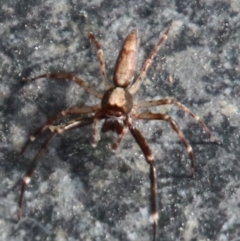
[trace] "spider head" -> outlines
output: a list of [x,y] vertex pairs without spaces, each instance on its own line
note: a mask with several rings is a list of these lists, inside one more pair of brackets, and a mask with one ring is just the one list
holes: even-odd
[[106,115],[115,116],[121,116],[126,115],[132,110],[133,104],[133,100],[132,96],[126,89],[119,87],[115,87],[110,89],[104,94],[101,104],[102,110],[104,111]]

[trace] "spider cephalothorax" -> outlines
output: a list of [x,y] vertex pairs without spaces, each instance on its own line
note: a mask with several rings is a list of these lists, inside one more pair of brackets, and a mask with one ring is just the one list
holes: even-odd
[[133,98],[131,94],[127,90],[120,87],[115,87],[106,91],[106,92],[103,97],[101,104],[102,111],[107,115],[112,116],[124,116],[128,114],[129,114],[132,109],[133,105]]
[[[151,215],[153,223],[153,239],[156,240],[156,231],[158,218],[156,194],[156,172],[154,158],[150,148],[146,140],[139,130],[134,127],[133,119],[152,120],[162,120],[168,122],[173,130],[177,135],[188,153],[191,161],[191,172],[193,175],[194,169],[193,150],[176,123],[169,115],[152,112],[139,112],[140,109],[163,105],[173,105],[178,108],[187,113],[202,127],[212,140],[214,139],[206,125],[193,113],[185,106],[173,99],[168,98],[149,101],[133,101],[133,96],[138,90],[151,64],[153,58],[164,42],[167,38],[170,26],[169,26],[157,43],[145,61],[138,76],[134,80],[138,48],[138,36],[137,32],[133,31],[129,34],[123,44],[116,62],[113,78],[113,83],[109,82],[107,78],[103,53],[100,45],[92,33],[89,34],[89,38],[95,44],[100,67],[101,74],[105,84],[105,92],[103,93],[90,86],[82,79],[70,73],[53,73],[41,75],[28,80],[34,80],[44,78],[60,80],[66,79],[75,82],[91,95],[97,98],[102,102],[93,106],[72,107],[64,110],[51,117],[30,136],[23,148],[21,153],[23,153],[31,141],[34,141],[39,134],[46,130],[50,131],[50,136],[43,142],[42,146],[33,159],[33,163],[22,178],[22,186],[19,200],[18,217],[21,218],[22,200],[26,185],[28,184],[36,166],[39,158],[45,149],[52,137],[67,130],[80,127],[91,124],[93,125],[92,144],[96,145],[96,125],[99,120],[104,119],[101,132],[114,131],[117,135],[117,139],[112,145],[112,149],[116,149],[129,129],[141,149],[149,166],[151,199]],[[70,120],[60,125],[56,125],[56,121],[65,116],[69,116]]]

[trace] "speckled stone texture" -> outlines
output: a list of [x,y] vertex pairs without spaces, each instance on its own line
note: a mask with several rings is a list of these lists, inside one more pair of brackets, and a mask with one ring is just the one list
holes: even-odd
[[167,123],[156,121],[139,121],[135,123],[147,139],[156,159],[158,181],[159,226],[156,241],[240,241],[240,157],[239,120],[240,86],[239,58],[240,54],[240,2],[236,0],[180,0],[137,1],[117,0],[107,1],[101,0],[17,1],[1,0],[0,19],[0,172],[0,241],[77,241],[118,241],[148,241],[152,240],[152,229],[149,219],[149,179],[148,168],[143,155],[133,138],[128,134],[117,151],[113,153],[110,148],[113,136],[103,135],[96,148],[91,147],[91,126],[67,132],[54,139],[41,159],[32,180],[25,193],[22,219],[18,223],[16,213],[20,187],[20,179],[47,134],[42,134],[36,143],[31,144],[22,158],[19,153],[28,136],[50,116],[59,111],[70,106],[97,103],[96,99],[90,96],[75,84],[67,81],[41,80],[27,84],[21,81],[22,77],[31,77],[48,72],[72,72],[84,79],[93,86],[99,88],[101,81],[95,49],[87,40],[88,32],[93,32],[101,43],[105,54],[108,78],[112,78],[115,61],[122,43],[129,31],[138,29],[140,37],[140,45],[137,71],[159,38],[159,34],[172,18],[173,23],[168,40],[155,59],[135,100],[156,99],[169,96],[176,98],[200,116],[222,144],[218,145],[211,143],[198,125],[187,115],[173,107],[156,109],[156,111],[167,112],[175,119],[192,145],[195,154],[196,172],[195,178],[189,178],[189,161],[186,151]]

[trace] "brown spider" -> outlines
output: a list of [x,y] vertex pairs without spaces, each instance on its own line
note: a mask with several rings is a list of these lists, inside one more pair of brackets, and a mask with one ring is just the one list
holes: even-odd
[[[92,144],[96,145],[96,125],[99,120],[104,119],[101,132],[106,132],[111,131],[117,133],[117,139],[112,145],[112,149],[116,150],[129,129],[141,149],[149,166],[150,175],[151,203],[151,219],[153,223],[153,240],[156,240],[156,232],[158,219],[156,189],[156,172],[154,158],[149,146],[147,142],[139,130],[134,127],[133,119],[154,120],[162,120],[168,122],[181,141],[189,155],[191,162],[191,173],[193,176],[194,170],[194,158],[192,148],[174,120],[169,115],[165,114],[149,112],[138,113],[139,109],[171,104],[187,113],[199,124],[212,140],[214,139],[208,127],[193,113],[185,106],[179,102],[171,98],[147,101],[133,101],[133,97],[140,87],[154,57],[167,38],[171,23],[145,61],[137,78],[133,81],[136,65],[139,39],[137,32],[133,31],[128,35],[124,42],[116,62],[113,78],[113,83],[108,81],[106,74],[103,52],[99,43],[96,39],[93,33],[89,33],[89,38],[94,44],[97,50],[97,54],[100,67],[101,75],[105,84],[105,92],[103,93],[89,86],[85,81],[70,73],[54,73],[44,74],[28,80],[34,80],[44,78],[62,80],[66,79],[75,82],[91,95],[101,100],[101,103],[93,106],[74,107],[68,108],[47,119],[47,121],[34,132],[28,139],[21,152],[23,154],[30,142],[34,141],[39,134],[48,129],[51,134],[43,143],[40,149],[36,154],[34,158],[31,166],[26,172],[22,179],[21,190],[18,206],[18,218],[20,219],[22,212],[22,202],[25,189],[37,165],[38,159],[44,151],[52,137],[67,130],[87,125],[92,124],[93,128],[92,139]],[[74,116],[72,120],[60,125],[54,125],[55,121],[64,116]]]

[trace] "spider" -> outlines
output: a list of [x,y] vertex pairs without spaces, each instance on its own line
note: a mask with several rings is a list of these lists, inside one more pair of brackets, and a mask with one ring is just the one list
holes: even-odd
[[[31,81],[45,78],[59,80],[69,80],[74,82],[84,89],[86,92],[100,100],[99,104],[92,106],[76,106],[62,110],[62,111],[52,116],[29,137],[22,149],[21,154],[24,153],[28,145],[36,139],[38,135],[47,130],[50,132],[49,137],[43,142],[41,147],[34,157],[31,165],[22,178],[20,195],[18,203],[18,217],[20,220],[22,213],[22,203],[25,189],[37,165],[39,158],[46,148],[50,140],[56,135],[64,132],[68,130],[92,124],[92,144],[97,145],[96,131],[96,127],[99,120],[104,120],[101,128],[101,132],[113,131],[118,136],[111,146],[113,150],[117,149],[122,140],[129,130],[142,151],[149,166],[150,184],[150,207],[153,232],[153,240],[156,241],[156,233],[158,220],[157,201],[156,190],[157,192],[155,161],[151,150],[146,140],[139,130],[134,125],[133,120],[160,120],[168,122],[184,146],[188,154],[191,161],[191,175],[194,175],[194,159],[192,147],[174,120],[169,115],[165,114],[150,112],[139,112],[139,109],[154,107],[162,105],[173,105],[191,116],[203,129],[208,134],[210,139],[214,139],[208,127],[192,112],[185,106],[174,99],[168,98],[156,100],[144,101],[134,101],[134,96],[139,89],[150,66],[154,57],[166,40],[172,23],[172,21],[168,27],[160,37],[157,43],[148,56],[143,65],[138,75],[134,80],[134,74],[136,66],[139,40],[137,31],[130,32],[126,38],[119,53],[115,66],[112,83],[109,81],[106,74],[103,52],[101,46],[95,37],[93,33],[89,33],[89,40],[95,45],[101,74],[105,88],[105,92],[101,92],[90,86],[82,79],[70,73],[53,73],[43,74],[30,79],[23,79]],[[56,120],[65,116],[69,116],[71,120],[63,124],[56,124]]]

